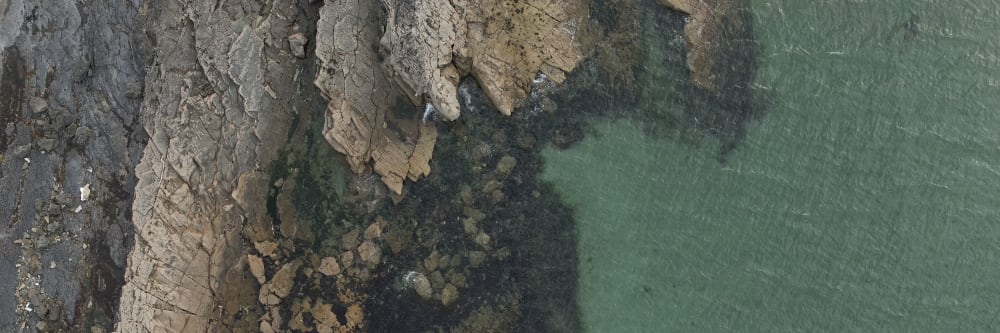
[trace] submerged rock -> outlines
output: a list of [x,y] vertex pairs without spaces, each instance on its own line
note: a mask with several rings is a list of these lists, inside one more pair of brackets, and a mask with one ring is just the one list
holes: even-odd
[[403,280],[404,285],[410,288],[413,288],[418,295],[425,299],[430,299],[432,296],[433,290],[429,279],[424,274],[414,271],[410,271],[404,275]]
[[455,302],[458,298],[459,294],[458,290],[455,286],[450,284],[446,284],[444,288],[442,289],[441,294],[441,300],[442,304],[446,306],[450,305]]
[[688,50],[687,63],[691,73],[692,80],[696,85],[712,94],[722,94],[732,83],[732,75],[727,73],[734,70],[732,53],[743,51],[733,49],[741,46],[736,44],[742,40],[750,40],[746,36],[751,23],[746,11],[748,6],[744,0],[658,0],[661,4],[681,12],[690,16],[684,27],[684,35]]

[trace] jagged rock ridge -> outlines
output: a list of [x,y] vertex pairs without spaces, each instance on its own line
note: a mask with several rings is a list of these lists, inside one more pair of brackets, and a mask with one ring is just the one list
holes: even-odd
[[422,121],[421,113],[428,103],[442,119],[453,120],[460,116],[457,87],[460,77],[471,74],[478,80],[499,111],[508,115],[528,97],[531,82],[540,73],[558,84],[589,52],[582,34],[586,31],[587,2],[578,0],[558,3],[536,0],[522,2],[489,0],[475,1],[412,0],[357,3],[337,0],[327,3],[322,10],[317,35],[317,57],[323,69],[315,80],[330,102],[325,137],[339,151],[345,154],[354,171],[361,174],[374,170],[395,194],[401,193],[404,179],[416,180],[430,172],[427,161],[433,156],[434,128]]

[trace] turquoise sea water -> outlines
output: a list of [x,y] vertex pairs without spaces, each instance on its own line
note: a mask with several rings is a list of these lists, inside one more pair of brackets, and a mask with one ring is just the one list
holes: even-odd
[[754,331],[759,332],[815,331],[902,332],[1000,331],[1000,87],[1000,3],[993,1],[846,1],[753,0],[752,5],[760,58],[756,84],[774,97],[765,117],[751,125],[745,141],[721,164],[712,140],[693,145],[648,135],[629,121],[594,121],[595,133],[570,150],[546,150],[544,179],[555,184],[563,199],[575,208],[579,238],[579,300],[585,326],[592,332]]

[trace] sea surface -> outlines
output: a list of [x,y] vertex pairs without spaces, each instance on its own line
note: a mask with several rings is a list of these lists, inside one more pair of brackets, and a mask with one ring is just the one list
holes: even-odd
[[[584,326],[592,332],[1000,332],[1000,18],[1000,2],[989,0],[944,1],[876,0],[752,0],[751,5],[759,58],[755,88],[771,96],[766,115],[750,123],[744,140],[720,163],[718,146],[710,137],[691,144],[642,130],[636,121],[596,119],[584,140],[568,150],[548,149],[544,154],[545,170],[542,178],[555,185],[563,200],[574,208],[577,222],[579,263],[579,302]],[[684,107],[661,102],[662,107]]]

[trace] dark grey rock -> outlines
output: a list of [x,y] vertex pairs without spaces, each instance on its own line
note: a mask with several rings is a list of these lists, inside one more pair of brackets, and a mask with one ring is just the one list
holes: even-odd
[[[126,250],[111,251],[119,257],[85,255],[84,245],[88,239],[104,239],[108,247],[127,249],[132,238],[129,234],[108,235],[108,229],[132,230],[127,215],[114,212],[131,206],[130,197],[134,187],[134,168],[144,143],[142,127],[136,124],[140,102],[134,98],[128,98],[130,83],[142,82],[145,71],[137,40],[143,38],[138,18],[139,3],[134,1],[81,3],[68,0],[41,1],[0,0],[0,106],[0,118],[3,128],[0,141],[0,220],[7,222],[0,225],[0,331],[29,331],[41,327],[55,331],[82,331],[94,324],[108,332],[112,328],[114,313],[105,308],[85,306],[101,295],[86,276],[123,276]],[[119,193],[123,195],[94,196],[82,214],[52,215],[53,210],[65,209],[68,213],[79,204],[62,194],[88,183],[106,184],[102,191]],[[13,242],[24,234],[34,238],[35,242]],[[71,263],[84,261],[95,264],[80,268]],[[111,179],[98,179],[97,175],[116,175]],[[35,307],[35,311],[25,311],[28,303]],[[80,128],[98,129],[91,133]],[[38,265],[42,257],[50,259]],[[84,165],[95,173],[85,172]]]

